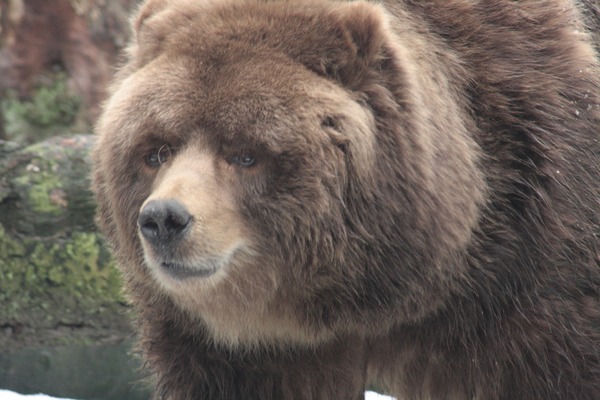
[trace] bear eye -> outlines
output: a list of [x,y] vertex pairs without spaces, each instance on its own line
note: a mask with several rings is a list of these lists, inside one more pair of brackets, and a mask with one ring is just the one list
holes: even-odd
[[242,168],[248,168],[252,166],[256,163],[256,159],[253,155],[246,153],[241,153],[230,158],[229,163],[235,165],[236,165]]
[[337,122],[334,118],[330,116],[325,116],[321,122],[322,126],[326,128],[330,128],[337,129],[338,127]]
[[171,158],[172,154],[172,148],[168,145],[164,145],[159,148],[155,149],[145,156],[145,161],[148,166],[152,168],[158,168],[165,163]]
[[348,153],[348,147],[347,143],[343,143],[341,142],[336,144],[339,150],[341,150],[344,155],[347,155]]
[[[339,126],[337,121],[335,117],[329,116],[327,116],[322,119],[321,124],[322,128],[330,128],[339,131]],[[342,151],[342,152],[345,156],[348,152],[348,147],[346,142],[342,142],[337,140],[333,140],[337,148]]]

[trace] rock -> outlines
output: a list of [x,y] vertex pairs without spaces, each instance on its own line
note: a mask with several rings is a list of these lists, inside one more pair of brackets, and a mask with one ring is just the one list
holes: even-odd
[[[129,342],[96,346],[69,346],[23,349],[19,351],[0,355],[0,387],[27,394],[42,393],[48,394],[61,398],[65,397],[82,400],[89,399],[106,400],[110,399],[129,400],[145,400],[149,398],[148,391],[135,372],[139,367],[139,362],[129,356]],[[0,389],[0,399],[2,394]]]
[[88,152],[94,138],[90,134],[70,137],[58,137],[26,147],[0,141],[0,352],[11,351],[27,346],[117,342],[132,335],[127,315],[128,305],[121,293],[120,277],[105,246],[94,225],[94,207],[89,190]]

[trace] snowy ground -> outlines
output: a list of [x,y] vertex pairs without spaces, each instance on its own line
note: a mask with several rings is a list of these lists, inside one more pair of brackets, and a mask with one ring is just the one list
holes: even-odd
[[365,400],[394,400],[394,398],[387,396],[381,395],[374,392],[366,392],[365,395]]
[[[36,395],[22,395],[12,392],[0,389],[0,400],[59,400],[42,394]],[[393,400],[393,398],[386,396],[380,395],[376,393],[372,392],[365,392],[365,400]],[[69,400],[67,399],[60,399],[63,400]]]
[[[0,400],[50,400],[55,398],[40,394],[36,395],[21,395],[13,392],[0,389]],[[61,399],[64,400],[69,400],[67,399]]]

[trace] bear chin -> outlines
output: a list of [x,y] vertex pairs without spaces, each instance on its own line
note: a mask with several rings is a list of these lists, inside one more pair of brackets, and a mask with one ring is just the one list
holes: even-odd
[[180,281],[192,278],[206,278],[213,275],[221,268],[221,264],[220,260],[205,260],[197,265],[188,265],[175,262],[162,262],[156,267],[151,267],[159,270],[161,273],[166,275],[170,278]]

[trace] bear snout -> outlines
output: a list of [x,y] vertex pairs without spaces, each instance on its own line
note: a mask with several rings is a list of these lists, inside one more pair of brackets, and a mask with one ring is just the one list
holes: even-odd
[[139,230],[143,238],[147,240],[155,249],[167,248],[176,244],[182,240],[188,233],[193,220],[191,215],[183,204],[177,200],[173,199],[167,199],[165,200],[152,200],[145,205],[140,212],[138,220],[138,224]]

